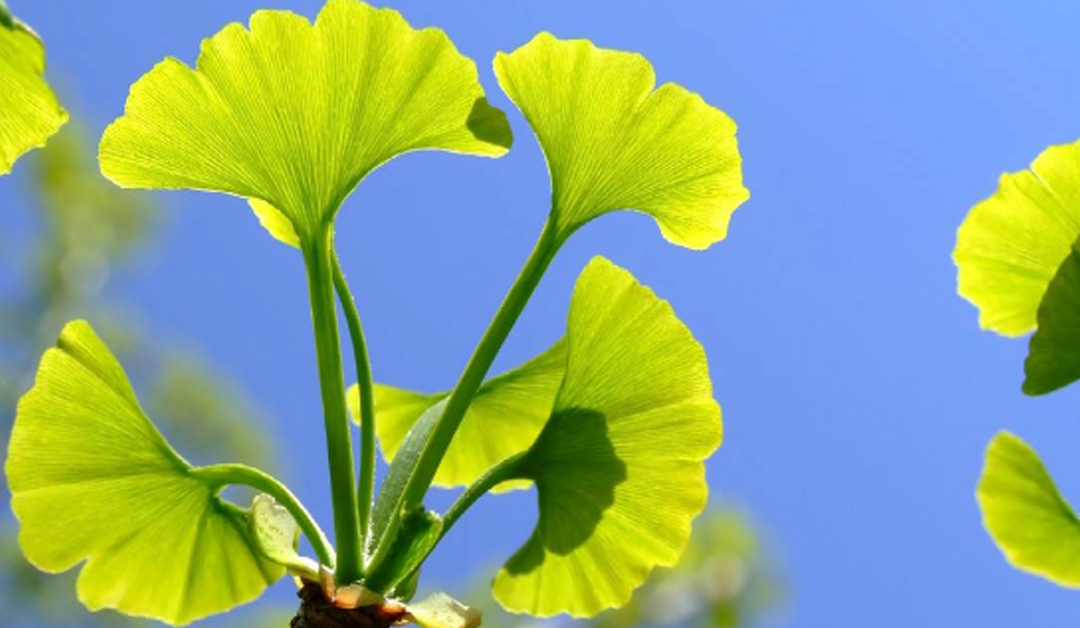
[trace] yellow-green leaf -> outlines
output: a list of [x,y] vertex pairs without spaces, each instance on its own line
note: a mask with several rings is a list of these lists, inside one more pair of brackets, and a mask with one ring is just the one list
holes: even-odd
[[704,461],[720,444],[722,433],[720,410],[713,397],[704,351],[668,305],[635,281],[631,274],[602,258],[595,258],[583,272],[574,291],[568,320],[566,372],[549,420],[523,461],[522,472],[536,482],[539,501],[539,523],[530,538],[499,572],[494,583],[494,595],[506,609],[544,617],[563,612],[576,616],[592,616],[607,608],[625,604],[654,567],[675,565],[689,537],[692,520],[704,509],[707,495]]
[[367,173],[399,154],[415,150],[431,149],[490,156],[504,155],[512,140],[503,112],[488,106],[473,62],[460,54],[441,29],[414,30],[397,12],[349,0],[329,0],[312,26],[307,19],[286,11],[258,11],[251,17],[249,30],[234,22],[203,43],[195,70],[169,57],[133,85],[123,116],[111,125],[102,139],[100,154],[103,173],[122,186],[146,188],[186,188],[216,191],[260,200],[278,211],[272,232],[279,237],[290,232],[280,224],[280,217],[291,223],[291,233],[302,240],[322,234],[343,200]]
[[[566,343],[561,339],[540,355],[520,366],[484,382],[476,394],[436,474],[434,484],[446,487],[469,485],[495,464],[515,454],[525,451],[533,442],[549,416],[566,365]],[[411,428],[425,411],[448,396],[448,391],[428,395],[377,384],[374,388],[378,437],[384,456],[391,461]],[[355,385],[349,389],[348,401],[354,420],[359,421],[359,390]],[[509,481],[500,485],[496,491],[528,486],[529,482]]]
[[979,308],[981,326],[1007,336],[1019,336],[1035,329],[1039,306],[1051,281],[1080,234],[1080,142],[1068,145],[1050,147],[1035,159],[1029,170],[1002,175],[996,193],[972,208],[960,229],[953,257],[958,269],[958,293]]
[[651,64],[641,55],[598,48],[586,40],[561,40],[543,32],[514,52],[497,54],[494,66],[501,87],[526,116],[546,156],[552,185],[552,216],[560,239],[592,219],[612,210],[632,209],[654,216],[664,236],[674,243],[698,250],[724,238],[732,212],[750,196],[742,183],[741,160],[737,147],[735,123],[723,112],[707,104],[700,96],[670,82],[654,90],[655,78]]
[[39,38],[28,26],[13,18],[0,3],[0,175],[8,173],[18,158],[29,150],[40,146],[66,123],[68,116],[44,79],[45,63],[45,50]]
[[1001,432],[993,440],[987,450],[985,465],[977,493],[985,527],[1011,564],[1020,569],[1046,578],[1063,586],[1080,588],[1080,522],[1072,509],[1060,495],[1052,479],[1035,452],[1019,438],[1007,432]]
[[152,617],[178,626],[255,599],[267,586],[282,576],[285,570],[259,558],[248,534],[246,512],[218,497],[219,489],[194,475],[191,467],[172,449],[142,411],[122,367],[86,322],[76,321],[65,327],[56,347],[45,352],[33,387],[19,402],[6,465],[14,512],[20,523],[20,544],[29,562],[47,572],[64,572],[84,562],[77,584],[79,599],[90,609],[114,608],[128,615]]

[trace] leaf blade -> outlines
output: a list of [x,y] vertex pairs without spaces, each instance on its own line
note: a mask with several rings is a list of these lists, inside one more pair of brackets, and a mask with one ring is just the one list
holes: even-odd
[[21,524],[20,544],[29,561],[46,572],[64,572],[85,561],[77,585],[80,600],[90,609],[115,608],[128,615],[149,617],[181,625],[254,599],[284,572],[258,559],[249,541],[243,512],[219,499],[216,487],[191,476],[191,467],[175,453],[143,413],[123,369],[86,322],[77,321],[66,326],[56,347],[45,353],[34,387],[20,401],[5,467],[12,495],[12,508]]
[[978,487],[977,496],[986,529],[1010,563],[1017,568],[1046,578],[1062,586],[1080,589],[1080,522],[1072,509],[1059,493],[1052,479],[1036,453],[1023,441],[1014,435],[1004,431],[997,434],[987,449],[985,466]]
[[651,64],[641,55],[598,48],[586,40],[561,40],[543,32],[512,53],[497,53],[494,66],[501,87],[527,118],[546,156],[552,187],[552,213],[561,239],[599,215],[621,209],[633,209],[653,216],[667,240],[687,248],[702,249],[725,237],[732,212],[750,196],[742,183],[741,161],[735,137],[736,125],[724,112],[710,106],[698,95],[670,82],[654,90],[655,77]]
[[568,367],[550,419],[526,457],[525,474],[536,482],[541,517],[530,539],[501,569],[494,582],[495,597],[506,609],[546,617],[563,611],[580,618],[625,603],[654,567],[674,565],[689,537],[690,523],[704,509],[707,492],[703,460],[719,446],[722,436],[719,406],[714,402],[703,350],[666,304],[622,269],[598,257],[582,273],[575,288],[568,321]]
[[431,149],[495,157],[504,154],[512,141],[504,115],[486,103],[473,62],[460,55],[443,31],[435,29],[414,30],[397,12],[349,0],[329,0],[314,23],[287,11],[258,11],[251,17],[249,30],[234,22],[204,42],[195,70],[171,58],[160,63],[133,86],[123,115],[107,129],[99,149],[103,173],[121,186],[215,191],[259,200],[278,210],[302,239],[310,236],[333,218],[341,202],[369,172],[398,155],[415,150]]

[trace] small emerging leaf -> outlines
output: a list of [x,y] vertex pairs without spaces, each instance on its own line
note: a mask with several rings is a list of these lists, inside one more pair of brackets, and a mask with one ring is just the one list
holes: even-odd
[[977,494],[985,526],[1010,563],[1022,570],[1042,576],[1062,586],[1080,588],[1080,521],[1059,493],[1053,481],[1035,452],[1024,442],[1010,433],[1001,432],[992,441],[987,451],[985,465]]
[[1051,392],[1080,379],[1080,254],[1074,249],[1066,258],[1051,281],[1038,310],[1038,327],[1030,342],[1028,355],[1025,365],[1026,378],[1023,385],[1024,392],[1031,395],[1039,395]]
[[561,239],[597,216],[618,209],[638,210],[654,217],[668,241],[699,250],[725,237],[731,213],[750,196],[742,183],[741,160],[737,147],[735,123],[724,113],[706,103],[700,96],[670,82],[654,90],[655,78],[651,64],[641,55],[602,49],[585,40],[560,40],[544,32],[514,52],[497,54],[494,66],[501,87],[526,116],[547,158],[552,188],[552,216]]
[[300,533],[299,526],[289,512],[269,495],[259,494],[254,498],[248,517],[250,535],[254,545],[264,559],[287,569],[291,574],[315,582],[320,582],[320,566],[316,561],[299,555],[297,549]]
[[102,171],[115,182],[126,187],[211,190],[254,199],[260,219],[278,239],[291,243],[321,234],[347,195],[372,170],[401,153],[429,149],[490,156],[504,155],[512,140],[504,113],[488,105],[473,62],[460,54],[441,29],[414,30],[397,12],[349,0],[329,0],[314,23],[287,11],[258,11],[250,19],[250,31],[235,22],[204,42],[195,70],[169,57],[134,84],[123,115],[104,133],[100,152]]
[[[566,343],[561,339],[543,353],[524,364],[484,382],[476,394],[437,472],[434,483],[439,486],[450,487],[468,485],[497,463],[528,448],[540,432],[550,413],[566,365]],[[383,385],[375,385],[376,426],[382,451],[388,461],[392,460],[414,424],[428,408],[446,398],[449,393],[443,392],[427,395]],[[348,399],[354,420],[359,421],[359,389],[354,385],[349,391]],[[496,491],[528,486],[529,482],[511,481],[501,484]]]
[[506,609],[544,617],[562,612],[587,617],[625,603],[654,567],[675,565],[689,537],[691,522],[705,507],[707,492],[703,460],[720,445],[722,434],[720,409],[714,400],[704,351],[666,303],[635,281],[631,274],[602,258],[595,258],[581,274],[574,291],[568,320],[566,373],[547,424],[523,461],[523,473],[535,481],[539,500],[539,523],[530,538],[499,572],[494,583],[494,595]]
[[122,367],[86,322],[76,321],[65,327],[56,346],[45,353],[33,388],[19,401],[6,467],[14,513],[21,523],[20,544],[29,562],[46,572],[64,572],[84,562],[78,581],[78,598],[90,609],[114,608],[128,615],[152,617],[172,624],[184,624],[253,600],[285,571],[257,556],[247,529],[246,513],[218,496],[219,489],[192,474],[193,469],[172,449],[142,411]]
[[408,606],[408,615],[411,620],[423,628],[477,628],[481,623],[482,616],[479,611],[462,604],[448,595],[442,592],[433,594],[417,604]]
[[68,116],[43,78],[45,67],[45,52],[41,41],[30,28],[13,17],[4,5],[0,4],[0,175],[8,173],[18,158],[33,148],[43,146],[47,140],[66,123]]
[[959,230],[953,258],[958,268],[959,293],[979,308],[981,326],[1007,336],[1018,336],[1029,332],[1036,327],[1038,310],[1049,285],[1080,234],[1080,142],[1068,145],[1050,147],[1035,159],[1029,170],[1001,176],[996,194],[973,207]]

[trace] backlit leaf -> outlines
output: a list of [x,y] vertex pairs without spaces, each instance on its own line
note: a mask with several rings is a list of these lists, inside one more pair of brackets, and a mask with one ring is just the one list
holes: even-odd
[[494,595],[506,609],[546,617],[563,611],[575,616],[592,616],[607,608],[623,605],[654,567],[675,565],[689,537],[691,522],[706,505],[705,459],[719,446],[722,434],[720,410],[713,397],[704,351],[666,303],[635,281],[631,274],[598,257],[583,271],[574,291],[568,321],[566,375],[555,401],[551,417],[524,460],[523,472],[537,484],[540,522],[527,542],[505,565],[494,580]]
[[958,269],[959,294],[979,307],[981,326],[1007,336],[1018,336],[1029,332],[1036,327],[1038,309],[1050,283],[1080,234],[1080,143],[1050,147],[1037,157],[1028,170],[1001,176],[996,193],[972,208],[960,229],[953,257]]
[[301,556],[297,550],[300,532],[299,526],[289,512],[269,495],[259,494],[254,498],[248,517],[249,530],[253,545],[264,559],[285,568],[292,574],[314,582],[320,582],[320,565],[312,559]]
[[985,465],[977,494],[985,526],[1002,552],[1015,567],[1044,577],[1063,586],[1080,588],[1080,521],[1059,493],[1053,481],[1035,452],[1024,442],[1010,433],[1001,432],[992,441],[987,451]]
[[259,558],[248,534],[246,512],[218,497],[219,489],[196,476],[189,464],[174,452],[144,414],[121,366],[87,323],[79,321],[66,326],[56,346],[45,353],[33,388],[21,399],[12,433],[6,468],[14,512],[20,523],[20,545],[29,561],[46,572],[64,572],[84,562],[78,581],[78,597],[89,609],[115,608],[128,615],[149,617],[181,625],[253,600],[285,571]]
[[749,197],[742,183],[741,160],[737,147],[735,123],[723,112],[709,105],[699,96],[671,82],[656,89],[652,65],[641,55],[602,49],[585,40],[560,40],[545,32],[512,53],[498,53],[494,66],[501,87],[526,116],[546,156],[552,185],[552,215],[561,239],[600,214],[621,209],[636,210],[654,216],[667,240],[697,250],[724,238],[732,212]]
[[[470,484],[496,463],[527,449],[533,442],[549,416],[566,365],[566,343],[561,339],[540,355],[524,364],[484,382],[474,398],[433,480],[436,485],[448,487]],[[446,398],[449,392],[427,395],[378,384],[374,386],[378,438],[387,461],[392,460],[412,426],[428,408]],[[349,391],[349,404],[354,420],[359,420],[359,389],[354,385]],[[502,484],[496,491],[528,486],[528,482],[510,481]]]
[[0,175],[8,173],[18,158],[33,148],[43,146],[46,140],[64,125],[69,117],[43,78],[45,68],[45,50],[38,36],[27,26],[11,16],[4,5],[0,3]]
[[122,186],[146,188],[188,188],[222,192],[262,201],[281,214],[268,224],[265,210],[259,216],[279,239],[289,232],[279,222],[285,218],[300,239],[320,235],[346,196],[367,173],[399,154],[415,150],[432,149],[491,156],[503,155],[512,141],[504,113],[487,105],[473,62],[460,54],[441,29],[413,30],[395,10],[377,9],[353,0],[329,0],[314,23],[287,11],[258,11],[251,17],[249,30],[234,22],[203,43],[195,70],[170,57],[157,65],[133,86],[123,115],[104,133],[100,153],[103,173]]

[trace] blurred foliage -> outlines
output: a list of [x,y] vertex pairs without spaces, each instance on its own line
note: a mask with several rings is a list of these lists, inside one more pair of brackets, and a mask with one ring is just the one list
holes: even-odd
[[[135,314],[118,307],[106,288],[116,272],[135,263],[152,245],[160,214],[147,196],[117,188],[99,175],[88,141],[79,129],[70,125],[30,157],[21,177],[3,182],[24,181],[23,194],[31,216],[27,231],[0,244],[0,353],[0,446],[5,450],[18,395],[28,388],[42,351],[54,344],[62,325],[74,318],[90,318],[140,376],[138,384],[148,411],[181,450],[207,461],[239,460],[268,469],[275,455],[264,429],[252,429],[260,413],[234,384],[189,350],[159,351],[143,344],[144,326]],[[90,615],[74,596],[76,572],[46,576],[27,563],[18,549],[16,524],[5,507],[0,515],[0,626],[85,626],[89,628],[156,626],[107,611]],[[224,620],[216,625],[286,626],[292,610],[244,612],[244,622]],[[13,233],[2,223],[13,215],[10,211],[0,214],[0,235]]]
[[[769,555],[759,533],[747,516],[733,508],[718,508],[707,512],[695,522],[694,532],[680,562],[675,567],[657,569],[624,607],[607,611],[588,621],[569,620],[562,617],[545,620],[505,612],[492,601],[484,609],[484,628],[568,628],[572,625],[588,628],[746,628],[756,625],[784,599],[784,588],[781,575]],[[471,600],[491,597],[485,585]]]

